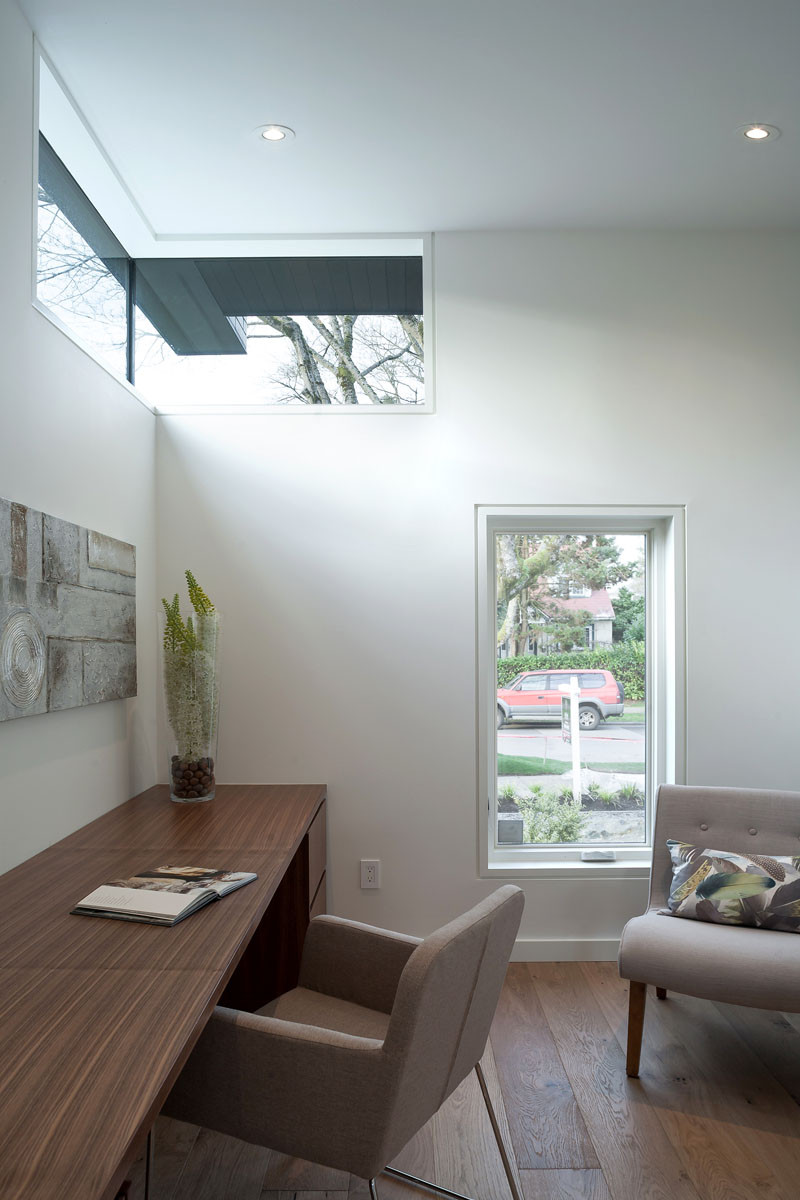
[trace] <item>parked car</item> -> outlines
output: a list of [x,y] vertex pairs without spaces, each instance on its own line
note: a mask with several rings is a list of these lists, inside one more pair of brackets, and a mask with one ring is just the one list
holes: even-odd
[[573,679],[577,678],[580,690],[579,709],[579,724],[581,729],[592,730],[608,717],[621,715],[624,710],[624,688],[608,670],[549,670],[521,672],[507,685],[497,689],[497,727],[501,728],[507,722],[521,718],[536,720],[552,718],[560,722],[563,696],[570,686]]

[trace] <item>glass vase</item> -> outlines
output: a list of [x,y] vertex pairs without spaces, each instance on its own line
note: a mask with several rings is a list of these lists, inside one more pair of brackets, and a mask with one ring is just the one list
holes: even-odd
[[219,693],[218,655],[219,645],[219,614],[215,611],[198,616],[194,623],[195,645],[190,649],[184,644],[169,646],[162,638],[163,655],[162,664],[165,700],[170,732],[169,745],[169,765],[170,799],[177,803],[196,803],[210,801],[215,796],[218,731]]

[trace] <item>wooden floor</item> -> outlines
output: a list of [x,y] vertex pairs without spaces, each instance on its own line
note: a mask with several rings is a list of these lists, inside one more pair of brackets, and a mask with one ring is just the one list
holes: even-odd
[[[524,1200],[796,1200],[800,1195],[800,1018],[670,995],[664,1002],[649,993],[640,1080],[626,1079],[625,1058],[627,987],[618,978],[615,963],[511,964],[483,1065],[500,1119],[513,1150]],[[158,1120],[154,1200],[369,1200],[364,1181],[167,1119]],[[397,1166],[482,1200],[509,1200],[509,1192],[476,1081],[472,1075],[396,1160]],[[379,1181],[380,1200],[414,1200],[429,1195],[383,1177]],[[142,1166],[137,1164],[131,1200],[142,1196]]]

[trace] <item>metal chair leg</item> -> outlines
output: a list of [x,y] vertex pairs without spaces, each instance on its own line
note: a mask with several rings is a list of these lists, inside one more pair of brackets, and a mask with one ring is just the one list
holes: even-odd
[[512,1168],[503,1139],[480,1062],[475,1067],[476,1072],[492,1127],[503,1164],[513,1200],[522,1200],[513,1175]]
[[[476,1063],[475,1069],[504,1168],[513,1200],[521,1200],[500,1128],[480,1063]],[[472,1200],[463,1194],[453,1191],[392,1167],[386,1166],[384,1173],[447,1197],[451,1200]],[[377,1200],[377,1196],[372,1196],[372,1200]],[[370,1184],[371,1190],[374,1180]]]
[[368,1180],[370,1196],[371,1200],[378,1200],[378,1194],[376,1181],[377,1180],[373,1177]]
[[387,1166],[382,1173],[444,1196],[454,1200],[473,1200],[473,1198],[446,1188],[416,1176],[391,1167]]

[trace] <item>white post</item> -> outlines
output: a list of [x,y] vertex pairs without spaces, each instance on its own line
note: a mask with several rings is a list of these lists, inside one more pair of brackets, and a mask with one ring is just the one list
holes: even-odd
[[570,704],[573,787],[573,798],[576,804],[580,805],[582,797],[581,776],[580,734],[579,713],[579,704],[580,690],[577,677],[573,676],[570,683]]
[[569,686],[561,685],[559,689],[562,693],[562,740],[570,743],[572,748],[573,798],[576,803],[580,805],[582,792],[581,783],[580,730],[579,719],[579,704],[580,690],[576,676],[572,676]]

